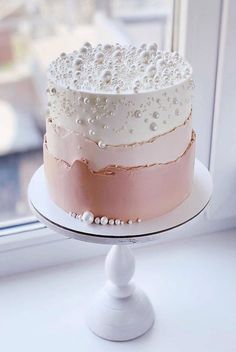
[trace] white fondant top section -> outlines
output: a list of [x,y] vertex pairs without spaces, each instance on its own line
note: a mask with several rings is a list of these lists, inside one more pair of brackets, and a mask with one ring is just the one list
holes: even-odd
[[[165,133],[182,124],[191,113],[191,97],[193,85],[191,67],[176,53],[159,52],[154,44],[147,50],[144,45],[140,48],[115,46],[99,46],[92,48],[88,43],[80,50],[67,55],[63,53],[56,61],[52,63],[49,70],[48,95],[48,114],[54,123],[69,130],[78,132],[87,138],[101,144],[116,145],[130,144],[149,140],[154,137]],[[110,67],[111,74],[103,75],[99,65]],[[120,83],[120,89],[114,89],[117,85],[117,79]],[[150,65],[157,67],[151,70]],[[136,85],[133,90],[133,80]],[[73,79],[76,71],[77,78]],[[98,55],[99,51],[104,56]],[[105,81],[100,79],[106,77]]]

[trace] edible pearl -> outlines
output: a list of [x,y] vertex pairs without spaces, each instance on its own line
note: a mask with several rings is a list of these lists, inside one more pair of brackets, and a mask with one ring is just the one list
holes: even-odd
[[90,48],[91,47],[91,43],[87,42],[85,42],[84,45],[85,47]]
[[103,73],[102,77],[104,82],[108,83],[108,81],[109,83],[112,77],[112,75],[110,71],[108,70],[107,70]]
[[97,53],[95,57],[95,59],[97,62],[98,63],[103,63],[104,59],[104,55],[101,53]]
[[115,222],[116,225],[120,225],[120,221],[121,223],[120,219],[116,219]]
[[95,132],[93,130],[89,130],[89,135],[91,136],[95,135]]
[[157,129],[158,128],[156,123],[154,122],[153,121],[150,125],[150,129],[153,131],[156,131]]
[[80,50],[80,53],[85,54],[86,54],[88,50],[87,49],[86,47],[82,47]]
[[144,51],[141,55],[141,61],[144,63],[148,63],[149,57],[149,52],[148,51]]
[[142,220],[139,218],[137,220],[138,223],[141,223]]
[[156,52],[156,51],[158,47],[156,43],[154,43],[149,46],[149,50],[152,51]]
[[88,122],[89,124],[93,124],[94,123],[94,119],[90,118],[88,118]]
[[84,100],[84,104],[89,104],[90,101],[88,97],[85,97]]
[[94,215],[93,213],[89,211],[85,211],[82,215],[82,221],[86,222],[88,224],[92,224],[94,220]]
[[141,111],[140,110],[136,110],[134,113],[134,114],[136,118],[140,118],[141,116]]
[[76,68],[81,66],[83,64],[83,60],[81,59],[76,59],[74,63],[74,65]]
[[110,225],[114,225],[114,220],[112,219],[110,219],[109,222]]
[[98,143],[99,148],[104,149],[106,145],[104,144],[106,143],[102,143],[104,142],[100,140]]
[[112,45],[108,44],[105,44],[104,47],[105,50],[111,50],[112,49]]
[[108,218],[105,216],[104,215],[101,219],[101,223],[102,225],[106,225],[108,222]]
[[158,119],[160,114],[158,113],[160,112],[155,111],[153,114],[153,118]]
[[132,224],[133,223],[132,220],[128,220],[128,224]]
[[80,125],[83,124],[83,120],[81,119],[76,119],[76,123]]
[[154,77],[154,76],[156,73],[156,67],[152,65],[152,66],[149,67],[147,72],[149,77]]
[[96,224],[100,224],[100,218],[98,217],[96,217],[94,221]]

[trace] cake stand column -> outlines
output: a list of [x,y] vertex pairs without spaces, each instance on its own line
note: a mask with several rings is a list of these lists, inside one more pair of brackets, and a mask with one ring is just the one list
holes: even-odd
[[105,265],[106,274],[108,279],[104,287],[97,295],[90,308],[88,315],[88,326],[95,334],[105,339],[116,341],[123,341],[135,338],[145,333],[153,325],[154,319],[154,313],[153,308],[148,298],[143,291],[137,288],[131,280],[135,270],[135,260],[130,248],[126,245],[113,245],[106,258]]

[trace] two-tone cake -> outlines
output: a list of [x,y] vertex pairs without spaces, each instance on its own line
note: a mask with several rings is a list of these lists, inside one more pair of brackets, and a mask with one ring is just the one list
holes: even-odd
[[86,222],[107,225],[129,223],[157,217],[174,209],[190,195],[192,185],[195,154],[195,134],[192,130],[192,119],[191,115],[193,82],[191,66],[176,52],[165,52],[158,50],[157,45],[143,45],[139,48],[131,46],[111,45],[99,45],[92,47],[90,43],[85,43],[81,49],[70,54],[63,53],[50,65],[48,75],[48,107],[47,128],[44,146],[44,158],[45,172],[50,196],[57,205],[72,215]]

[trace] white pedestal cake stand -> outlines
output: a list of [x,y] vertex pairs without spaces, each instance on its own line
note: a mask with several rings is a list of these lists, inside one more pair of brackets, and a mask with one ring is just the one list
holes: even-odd
[[88,225],[77,219],[72,218],[68,214],[53,203],[49,196],[46,185],[43,166],[36,171],[31,180],[28,191],[29,202],[32,210],[39,220],[50,228],[68,237],[72,237],[78,240],[103,244],[111,244],[113,245],[106,258],[105,267],[108,280],[103,288],[97,295],[88,313],[88,326],[95,334],[105,339],[116,341],[123,341],[135,338],[145,333],[153,325],[154,319],[154,312],[151,303],[145,293],[130,281],[134,273],[135,267],[135,263],[134,258],[128,246],[129,244],[134,243],[151,241],[155,239],[162,233],[182,225],[191,220],[201,213],[208,203],[212,193],[212,180],[208,171],[200,162],[196,160],[192,193],[187,200],[171,212],[159,218],[139,223],[119,225],[98,225],[94,224]]

